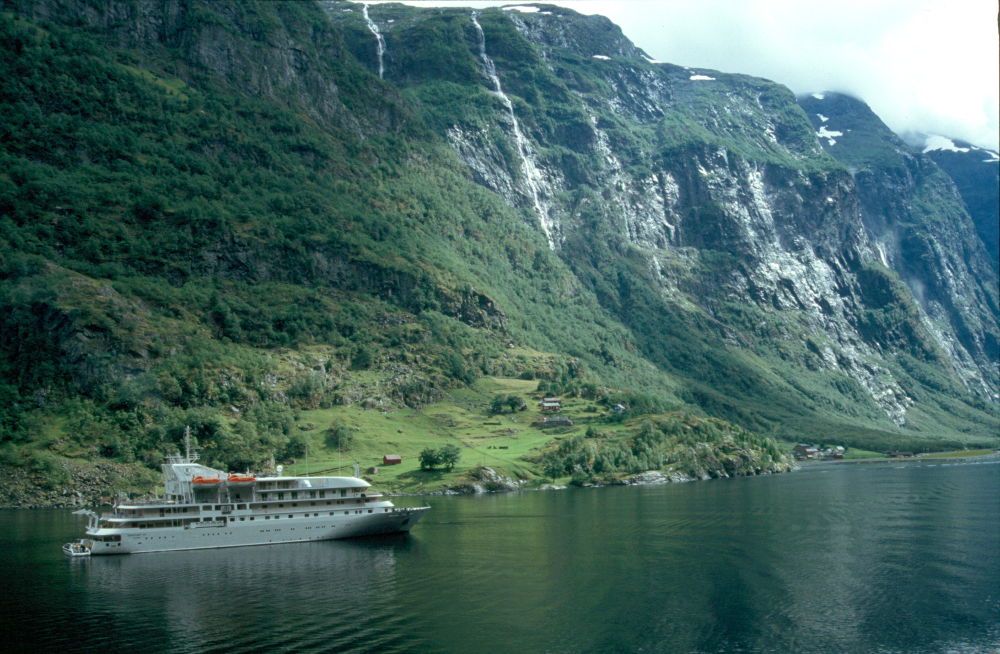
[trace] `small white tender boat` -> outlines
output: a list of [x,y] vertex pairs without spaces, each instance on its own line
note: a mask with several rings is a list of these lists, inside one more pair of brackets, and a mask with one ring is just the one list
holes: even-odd
[[67,543],[62,547],[63,551],[67,556],[76,557],[91,556],[91,550],[87,542],[83,539],[75,542]]

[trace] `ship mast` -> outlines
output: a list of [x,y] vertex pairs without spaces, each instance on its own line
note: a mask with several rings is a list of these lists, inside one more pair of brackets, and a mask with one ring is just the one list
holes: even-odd
[[185,431],[186,463],[193,463],[198,460],[200,455],[197,453],[198,447],[192,448],[196,451],[192,454],[192,449],[190,440],[191,438],[191,433],[190,426],[186,426]]

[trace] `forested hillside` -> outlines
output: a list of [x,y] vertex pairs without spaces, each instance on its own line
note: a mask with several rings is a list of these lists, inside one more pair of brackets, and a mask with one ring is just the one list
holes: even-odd
[[[533,14],[371,7],[387,45],[382,79],[360,6],[348,3],[4,0],[0,26],[0,449],[3,463],[54,470],[58,456],[158,463],[190,424],[216,464],[241,469],[301,456],[307,444],[296,424],[300,410],[421,408],[486,378],[542,379],[554,393],[629,404],[630,418],[679,410],[723,419],[762,435],[862,446],[925,449],[997,442],[997,283],[977,278],[982,243],[969,244],[957,295],[980,305],[975,321],[929,314],[869,237],[853,172],[821,149],[810,122],[786,88],[757,78],[694,71],[649,61],[608,21],[553,8]],[[969,221],[961,205],[940,210],[948,224]],[[932,257],[919,273],[940,276]],[[942,207],[937,195],[919,201]]]

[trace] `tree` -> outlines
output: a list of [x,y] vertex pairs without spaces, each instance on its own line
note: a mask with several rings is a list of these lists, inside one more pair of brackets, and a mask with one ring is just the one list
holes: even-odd
[[451,471],[461,458],[461,448],[454,444],[448,444],[438,451],[439,462],[446,467],[448,471]]
[[308,448],[308,442],[305,436],[301,434],[293,434],[289,439],[281,454],[281,458],[286,461],[300,458],[306,455]]
[[520,397],[515,395],[510,395],[505,398],[506,405],[510,408],[512,412],[519,410],[525,404],[524,400]]
[[327,431],[326,436],[326,442],[331,448],[335,448],[339,450],[345,450],[349,449],[353,439],[353,435],[349,427],[348,427],[338,420],[333,422],[331,426]]
[[491,414],[502,413],[506,404],[507,396],[497,394],[492,400],[489,409]]
[[420,453],[419,457],[421,465],[421,469],[427,470],[431,470],[440,465],[444,466],[450,472],[461,459],[461,448],[454,444],[449,444],[439,449],[426,448]]
[[352,358],[352,369],[357,370],[365,370],[370,368],[373,362],[373,357],[370,351],[366,348],[361,346]]
[[441,463],[439,451],[433,448],[426,448],[420,453],[419,457],[421,469],[426,470],[430,470]]

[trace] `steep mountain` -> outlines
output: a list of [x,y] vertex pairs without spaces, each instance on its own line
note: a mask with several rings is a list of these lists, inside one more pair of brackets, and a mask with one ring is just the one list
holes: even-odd
[[965,141],[935,135],[931,136],[911,134],[904,136],[905,140],[928,156],[953,179],[991,259],[995,270],[1000,271],[1000,156],[997,152],[977,147]]
[[920,319],[970,390],[995,388],[997,360],[1000,355],[997,330],[997,278],[982,240],[952,180],[926,155],[906,144],[886,127],[863,102],[844,95],[830,93],[801,97],[800,102],[816,129],[824,148],[849,167],[857,183],[865,226],[885,266],[892,268],[910,288],[920,307]]
[[756,78],[653,62],[609,21],[558,8],[471,11],[353,3],[5,0],[0,81],[0,310],[4,458],[35,442],[62,454],[97,453],[153,461],[192,423],[200,440],[240,467],[295,450],[290,407],[424,405],[483,376],[541,378],[557,392],[598,398],[620,390],[635,413],[682,409],[721,418],[761,434],[874,448],[993,444],[1000,429],[997,279],[952,183],[930,160],[881,131],[877,118],[865,115],[864,147],[843,154],[820,139],[808,113],[847,118],[863,111],[809,108],[779,84]]
[[[869,215],[874,210],[853,168],[826,154],[788,89],[765,80],[658,64],[628,43],[614,26],[554,6],[536,5],[537,9],[472,13],[455,10],[418,12],[396,5],[368,9],[384,43],[384,78],[397,84],[430,125],[448,140],[479,182],[522,210],[608,311],[630,328],[643,355],[686,383],[687,398],[724,415],[765,429],[777,422],[805,430],[829,419],[891,429],[891,425],[935,431],[939,407],[911,409],[924,383],[945,371],[946,386],[983,408],[996,402],[997,285],[978,267],[962,271],[966,286],[940,296],[948,308],[970,306],[969,315],[936,317],[933,323],[881,254],[881,237]],[[935,182],[920,186],[922,203],[951,220],[942,231],[960,235],[969,223],[946,179],[929,163]],[[355,56],[373,67],[373,34],[348,2],[325,5]],[[983,260],[983,246],[974,235],[966,243],[955,237],[948,244],[957,257]],[[930,286],[940,270],[906,271],[914,287]],[[912,238],[938,239],[928,220]],[[898,139],[886,129],[872,136],[894,148]]]

